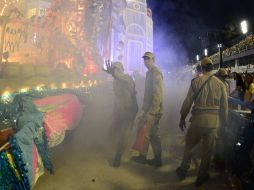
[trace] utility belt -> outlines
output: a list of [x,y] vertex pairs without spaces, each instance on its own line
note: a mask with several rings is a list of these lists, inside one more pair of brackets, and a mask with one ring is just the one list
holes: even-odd
[[217,109],[193,109],[192,111],[192,115],[208,114],[215,115],[219,115],[219,110]]
[[162,117],[162,113],[157,113],[155,114],[151,113],[148,115],[155,117],[155,118],[159,118],[160,119]]

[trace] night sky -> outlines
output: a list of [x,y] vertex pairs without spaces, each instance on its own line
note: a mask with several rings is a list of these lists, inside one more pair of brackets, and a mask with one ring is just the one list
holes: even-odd
[[[254,16],[254,0],[148,0],[148,6],[152,8],[153,12],[154,26],[155,33],[161,30],[165,31],[170,37],[166,39],[170,43],[172,38],[176,39],[173,41],[180,44],[186,52],[188,58],[193,60],[196,54],[200,53],[202,46],[204,46],[198,36],[203,36],[207,34],[207,32],[213,33],[215,31],[224,29],[226,25],[233,25],[238,27],[241,20],[246,19],[250,25],[250,29],[253,34]],[[155,38],[154,40],[155,48],[157,46]],[[239,33],[240,29],[237,28],[237,32]],[[208,45],[212,46],[209,41]]]

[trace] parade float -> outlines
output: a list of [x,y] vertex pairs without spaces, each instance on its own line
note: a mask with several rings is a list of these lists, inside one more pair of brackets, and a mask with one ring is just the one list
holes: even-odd
[[85,1],[62,1],[56,0],[51,3],[43,2],[42,7],[37,10],[36,1],[6,0],[0,2],[0,58],[0,71],[1,99],[0,114],[0,189],[9,190],[31,189],[42,174],[47,170],[52,174],[54,171],[53,166],[50,160],[49,149],[59,145],[64,139],[66,131],[74,129],[80,122],[83,115],[84,107],[81,100],[89,88],[92,88],[100,82],[88,76],[96,74],[98,65],[101,63],[101,57],[96,50],[95,41],[97,37],[96,22],[91,22],[89,28],[93,37],[86,40],[89,31],[85,29],[85,23],[90,20],[85,17],[87,5]]

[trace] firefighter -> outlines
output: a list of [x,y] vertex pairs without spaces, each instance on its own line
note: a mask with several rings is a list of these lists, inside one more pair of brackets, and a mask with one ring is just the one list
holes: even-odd
[[228,96],[230,93],[229,83],[226,81],[226,79],[228,76],[228,71],[224,68],[220,68],[217,73],[217,77],[223,82],[226,88],[227,94]]
[[[159,133],[159,123],[162,116],[163,106],[162,108],[163,94],[163,76],[160,70],[156,67],[155,62],[155,58],[152,52],[146,52],[143,57],[144,63],[148,70],[146,74],[145,87],[144,97],[143,102],[143,108],[142,106],[143,113],[140,119],[140,124],[142,128],[146,123],[145,138],[143,148],[139,153],[139,155],[132,157],[133,161],[143,164],[148,164],[154,166],[159,167],[163,164],[161,158],[162,150],[161,143]],[[150,160],[146,159],[150,143],[154,154],[154,158]]]
[[[222,122],[220,122],[220,126],[218,130],[219,138],[216,139],[214,155],[214,160],[215,166],[219,169],[224,169],[226,165],[225,166],[226,153],[227,155],[225,144],[226,146],[227,135],[226,128],[226,124]],[[216,74],[217,77],[222,81],[226,88],[227,96],[229,96],[230,92],[230,88],[229,84],[226,79],[229,75],[227,70],[224,68],[220,68]]]
[[108,60],[106,63],[106,67],[105,71],[113,76],[114,80],[113,84],[114,96],[114,124],[113,128],[116,135],[116,151],[114,159],[112,166],[119,168],[122,155],[127,144],[127,141],[132,129],[135,119],[136,114],[138,110],[136,95],[135,84],[133,80],[129,75],[124,73],[124,68],[121,62],[110,63]]
[[186,127],[185,120],[192,106],[192,116],[190,120],[191,124],[187,132],[185,139],[185,148],[182,162],[180,166],[175,170],[180,180],[184,179],[190,166],[192,152],[195,146],[201,141],[202,143],[201,147],[202,147],[201,163],[199,169],[195,185],[199,186],[206,182],[210,178],[209,171],[210,162],[216,137],[217,137],[217,130],[220,125],[220,122],[227,123],[228,111],[228,104],[226,88],[224,84],[216,77],[212,74],[213,64],[210,58],[206,58],[202,60],[201,64],[203,72],[203,75],[193,79],[190,86],[187,96],[183,103],[181,110],[181,118],[179,126],[183,132]]

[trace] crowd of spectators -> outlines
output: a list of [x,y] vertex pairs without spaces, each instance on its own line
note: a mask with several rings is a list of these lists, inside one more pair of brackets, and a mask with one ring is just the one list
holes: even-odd
[[248,103],[253,102],[254,102],[254,73],[239,73],[233,72],[231,75],[236,82],[236,86],[235,90],[230,94],[236,96],[240,99]]
[[[239,54],[245,51],[249,50],[254,49],[254,35],[250,35],[246,37],[246,38],[235,45],[223,51],[223,55],[222,53],[223,58],[229,57],[234,55]],[[209,57],[215,62],[218,60],[219,60],[219,53],[216,53]]]

